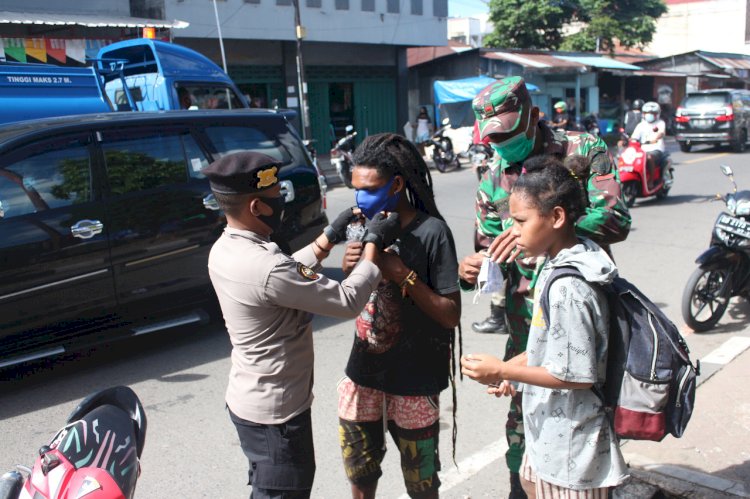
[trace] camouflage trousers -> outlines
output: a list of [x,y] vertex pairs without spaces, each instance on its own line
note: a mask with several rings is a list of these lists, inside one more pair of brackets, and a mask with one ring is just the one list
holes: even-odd
[[[506,361],[525,351],[527,344],[533,306],[533,301],[527,297],[527,293],[521,294],[517,293],[517,287],[510,283],[506,298],[506,312],[509,335],[506,345],[504,359]],[[522,407],[522,392],[512,397],[506,423],[506,439],[509,447],[506,453],[506,462],[510,471],[517,473],[520,468],[525,447],[524,429]]]

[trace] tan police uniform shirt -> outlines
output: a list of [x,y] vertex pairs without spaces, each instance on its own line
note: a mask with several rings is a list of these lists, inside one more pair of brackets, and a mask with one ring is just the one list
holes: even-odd
[[263,424],[280,424],[310,408],[312,401],[314,353],[311,322],[314,314],[353,319],[360,313],[381,278],[381,272],[374,263],[363,260],[357,265],[348,278],[340,283],[315,272],[319,264],[311,247],[305,247],[291,256],[284,254],[276,244],[253,232],[226,227],[222,235],[213,246],[208,261],[209,274],[219,300],[232,345],[231,359],[232,363],[225,400],[231,411],[242,419]]

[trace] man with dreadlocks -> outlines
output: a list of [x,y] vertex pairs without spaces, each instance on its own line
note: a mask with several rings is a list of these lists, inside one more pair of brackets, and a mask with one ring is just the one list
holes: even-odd
[[[355,152],[353,158],[352,183],[356,190],[356,202],[365,217],[370,219],[380,212],[397,212],[401,223],[401,233],[395,244],[382,255],[378,263],[384,278],[357,319],[354,343],[346,369],[346,377],[339,383],[339,430],[342,455],[354,498],[374,498],[385,452],[385,431],[389,431],[399,450],[406,489],[411,497],[429,498],[438,497],[440,460],[438,455],[439,411],[439,393],[447,387],[455,369],[452,365],[452,349],[455,327],[459,324],[460,312],[456,251],[451,231],[435,205],[430,173],[417,148],[403,137],[393,134],[380,134],[366,138]],[[351,271],[362,251],[361,244],[348,244],[343,265],[345,274]]]

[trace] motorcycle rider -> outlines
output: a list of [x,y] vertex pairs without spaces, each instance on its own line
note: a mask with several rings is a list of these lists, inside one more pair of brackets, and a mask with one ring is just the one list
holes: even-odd
[[[649,181],[653,183],[653,172],[657,165],[662,165],[666,158],[664,137],[666,133],[666,126],[664,121],[660,119],[660,107],[658,103],[651,101],[644,104],[642,108],[643,119],[636,127],[631,136],[632,139],[640,142],[643,151],[647,153],[648,173]],[[662,170],[662,178],[664,173]]]
[[[479,123],[482,137],[489,137],[496,154],[478,189],[476,203],[476,244],[478,248],[488,248],[493,258],[503,265],[506,284],[506,317],[510,335],[506,344],[505,355],[506,360],[525,351],[530,326],[534,284],[545,258],[523,258],[515,247],[514,231],[508,230],[512,223],[508,209],[508,197],[515,182],[522,173],[522,162],[532,156],[551,154],[560,159],[575,155],[582,156],[589,162],[591,173],[586,183],[590,204],[586,214],[576,222],[577,233],[605,246],[626,239],[631,220],[627,208],[621,198],[617,167],[601,138],[585,133],[554,130],[545,122],[540,120],[538,107],[533,105],[523,78],[514,76],[494,82],[481,91],[473,101],[473,108]],[[521,410],[521,392],[512,398],[506,426],[506,435],[509,447],[505,458],[510,471],[511,498],[525,498],[518,474],[524,449],[523,416]],[[485,255],[478,251],[463,258],[459,266],[460,285],[465,291],[474,288]]]
[[624,128],[625,132],[628,136],[632,135],[632,134],[636,127],[642,120],[642,114],[641,110],[645,102],[641,99],[636,99],[633,101],[632,108],[625,114],[624,121]]
[[549,124],[551,128],[555,129],[564,130],[568,130],[568,124],[569,120],[567,112],[567,104],[563,101],[559,101],[554,104],[554,115],[551,122]]

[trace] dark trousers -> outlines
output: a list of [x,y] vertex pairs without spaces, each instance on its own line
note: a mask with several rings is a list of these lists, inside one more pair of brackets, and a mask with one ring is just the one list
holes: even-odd
[[271,425],[255,423],[238,417],[229,410],[230,418],[236,427],[242,449],[249,462],[249,484],[253,486],[251,499],[305,499],[310,497],[315,471],[315,463],[310,408],[284,423]]

